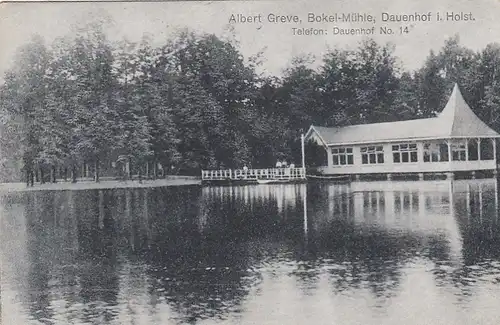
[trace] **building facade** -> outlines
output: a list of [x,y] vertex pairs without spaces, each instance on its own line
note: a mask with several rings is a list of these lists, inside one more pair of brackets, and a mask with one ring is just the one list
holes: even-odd
[[496,173],[497,164],[496,159],[496,140],[500,135],[488,126],[476,116],[465,101],[456,84],[452,93],[443,111],[435,117],[429,118],[394,122],[354,125],[343,127],[325,127],[311,126],[305,137],[306,141],[312,140],[324,147],[327,152],[327,166],[320,167],[318,171],[328,175],[392,174],[417,173],[421,176],[425,173],[444,173],[486,171],[492,171]]

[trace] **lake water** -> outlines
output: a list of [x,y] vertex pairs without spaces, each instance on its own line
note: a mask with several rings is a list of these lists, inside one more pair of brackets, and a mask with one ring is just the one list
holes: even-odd
[[476,180],[405,182],[358,182],[344,185],[324,183],[293,185],[265,185],[205,188],[194,186],[148,189],[30,192],[5,195],[0,205],[2,324],[286,324],[451,324],[498,324],[500,317],[500,222],[498,216],[498,189],[497,180]]

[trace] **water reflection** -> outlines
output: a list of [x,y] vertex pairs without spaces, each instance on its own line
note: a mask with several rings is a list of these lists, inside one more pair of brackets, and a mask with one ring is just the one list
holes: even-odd
[[[2,279],[3,319],[6,323],[43,324],[129,324],[211,323],[272,324],[313,322],[350,324],[367,323],[396,324],[406,315],[425,313],[425,318],[407,319],[411,325],[439,321],[444,324],[465,324],[469,316],[489,324],[489,316],[500,317],[500,311],[489,309],[500,292],[495,286],[500,279],[500,241],[498,215],[498,187],[496,179],[485,180],[414,182],[359,182],[348,184],[317,183],[305,185],[261,185],[226,187],[195,187],[18,193],[2,196]],[[449,306],[449,316],[442,316],[442,306]]]

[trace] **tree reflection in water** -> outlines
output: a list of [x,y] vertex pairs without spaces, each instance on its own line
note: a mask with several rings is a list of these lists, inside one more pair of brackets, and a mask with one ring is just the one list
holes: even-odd
[[[295,290],[305,297],[326,302],[329,294],[363,300],[367,292],[373,298],[373,308],[390,310],[390,299],[398,299],[406,289],[409,274],[423,267],[431,274],[436,287],[454,293],[458,304],[470,303],[479,287],[488,283],[495,284],[500,275],[500,245],[497,183],[493,180],[470,180],[466,181],[400,182],[359,182],[348,184],[313,183],[306,185],[264,185],[221,187],[193,187],[80,191],[31,192],[4,196],[1,206],[7,219],[2,222],[3,231],[10,229],[18,233],[5,238],[20,251],[16,259],[9,254],[9,271],[26,267],[26,276],[9,273],[9,287],[19,291],[18,295],[32,318],[44,323],[65,324],[69,323],[82,324],[163,323],[167,322],[192,323],[214,320],[231,322],[251,317],[262,300],[272,304],[287,300],[291,307],[306,300],[293,300]],[[284,316],[277,323],[292,321]]]

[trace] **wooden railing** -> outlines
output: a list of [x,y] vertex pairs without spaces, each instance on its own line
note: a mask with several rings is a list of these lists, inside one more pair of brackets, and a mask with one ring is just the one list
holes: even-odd
[[305,179],[306,176],[304,168],[272,168],[268,169],[252,169],[218,170],[202,170],[202,180],[246,180],[269,179]]

